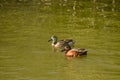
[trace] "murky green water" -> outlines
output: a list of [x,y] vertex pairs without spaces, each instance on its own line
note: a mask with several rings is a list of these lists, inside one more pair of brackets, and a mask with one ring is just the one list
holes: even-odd
[[[32,6],[34,7],[12,7],[4,9],[1,8],[0,13],[0,80],[107,80],[105,79],[114,80],[119,80],[120,78],[120,31],[119,27],[110,27],[108,26],[113,24],[118,25],[120,25],[117,23],[120,23],[119,19],[117,20],[119,13],[117,13],[117,15],[115,19],[111,18],[113,17],[104,18],[96,19],[98,24],[102,25],[102,28],[95,28],[90,21],[94,18],[89,17],[85,17],[81,15],[82,13],[75,16],[71,15],[73,14],[68,11],[69,12],[61,12],[65,10],[61,10],[59,13],[56,9],[56,12],[48,6],[45,6],[40,9],[38,8],[40,7],[36,7]],[[54,53],[52,52],[50,44],[46,41],[52,36],[50,35],[56,35],[61,39],[67,38],[71,38],[75,39],[76,42],[75,47],[83,47],[87,49],[88,51],[88,56],[86,57],[81,57],[72,59],[68,59],[63,55],[65,54],[60,52]],[[102,22],[103,21],[106,23],[102,24]],[[108,25],[107,27],[105,26]]]

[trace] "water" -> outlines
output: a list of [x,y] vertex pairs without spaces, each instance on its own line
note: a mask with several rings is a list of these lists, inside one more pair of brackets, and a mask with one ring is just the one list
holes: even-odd
[[[45,6],[41,8],[37,7],[39,6],[35,6],[29,7],[24,6],[20,7],[8,7],[5,9],[1,8],[0,13],[0,80],[74,80],[107,80],[105,79],[114,80],[119,80],[120,78],[120,54],[119,50],[120,46],[120,37],[119,27],[109,27],[109,25],[113,26],[115,25],[119,25],[119,20],[117,20],[117,16],[114,20],[113,17],[108,17],[111,19],[105,18],[100,18],[97,22],[93,23],[92,22],[93,18],[89,17],[82,17],[81,14],[73,15],[71,14],[73,13],[59,11],[61,12],[56,12],[53,10],[55,9],[48,6]],[[51,35],[57,35],[59,39],[69,38],[73,38],[76,42],[75,47],[83,47],[87,49],[88,51],[88,55],[83,57],[69,59],[64,56],[64,53],[58,52],[54,53],[51,49],[50,43],[47,42]],[[103,20],[104,20],[105,24],[101,24]],[[104,25],[100,28],[99,25]],[[114,22],[109,22],[109,21],[113,21]],[[94,27],[97,26],[98,28]]]

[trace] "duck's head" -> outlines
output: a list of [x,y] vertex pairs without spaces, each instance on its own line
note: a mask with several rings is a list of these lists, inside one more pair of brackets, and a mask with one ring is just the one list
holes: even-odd
[[68,52],[70,49],[71,51],[71,46],[67,45],[64,47],[65,48],[60,51],[63,52],[65,51]]
[[55,36],[51,36],[51,37],[48,41],[48,42],[53,41],[57,42],[55,41],[57,41],[57,36],[53,35]]

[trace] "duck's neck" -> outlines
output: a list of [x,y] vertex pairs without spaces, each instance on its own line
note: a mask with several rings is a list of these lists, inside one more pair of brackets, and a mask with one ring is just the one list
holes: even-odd
[[57,42],[58,41],[53,41],[52,45],[53,43],[55,45]]
[[54,45],[57,43],[57,39],[53,39],[52,45],[53,43]]

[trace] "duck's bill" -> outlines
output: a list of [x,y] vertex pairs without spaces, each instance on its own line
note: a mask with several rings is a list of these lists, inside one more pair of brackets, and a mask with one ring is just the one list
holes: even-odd
[[49,39],[48,42],[52,41],[52,39]]

